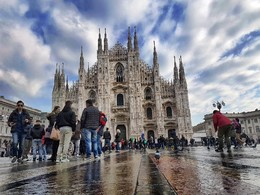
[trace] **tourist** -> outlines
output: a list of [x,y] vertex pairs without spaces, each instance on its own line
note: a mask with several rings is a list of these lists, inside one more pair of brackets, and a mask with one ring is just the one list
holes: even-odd
[[43,150],[42,145],[42,137],[44,136],[45,132],[40,120],[36,120],[36,122],[31,131],[32,142],[33,152],[33,160],[35,163],[36,159],[37,150],[38,148],[39,160],[40,161],[42,161],[43,158],[42,157]]
[[11,161],[13,164],[18,158],[18,162],[21,162],[22,160],[21,158],[23,150],[23,145],[26,134],[24,130],[25,128],[29,123],[30,116],[26,109],[22,108],[24,107],[24,105],[23,101],[19,100],[17,103],[17,107],[10,115],[8,119],[8,126],[12,127],[11,128],[12,137],[13,141],[13,149],[12,153],[13,157]]
[[[51,157],[48,159],[46,160],[52,160],[50,161],[55,162],[57,157],[57,153],[59,145],[59,140],[52,140],[48,137],[45,137],[46,147],[48,153],[50,146],[52,146]],[[50,112],[47,116],[48,121],[49,119],[49,124],[46,130],[46,134],[48,133],[50,135],[56,121],[56,118],[59,112],[60,112],[60,108],[59,106],[55,106],[51,113]]]
[[230,133],[232,128],[231,121],[219,111],[218,110],[214,110],[213,112],[213,116],[212,116],[215,132],[219,131],[218,132],[218,139],[219,145],[217,149],[214,151],[219,152],[223,152],[223,139],[225,136],[225,141],[227,145],[227,152],[231,152],[231,142],[229,136],[230,138]]
[[110,153],[111,151],[111,142],[110,144],[111,140],[111,135],[109,129],[110,128],[106,128],[106,130],[103,135],[103,139],[105,140],[105,149],[106,147],[109,151]]
[[100,121],[100,110],[99,112],[98,108],[94,107],[93,104],[92,100],[88,99],[86,102],[86,108],[83,110],[81,118],[81,128],[83,132],[85,140],[86,148],[86,156],[88,160],[91,159],[91,152],[93,149],[94,158],[96,159],[100,158],[98,157],[97,144],[97,132],[96,130],[98,129]]
[[69,160],[67,155],[69,148],[72,135],[72,134],[76,129],[76,116],[74,111],[72,111],[71,104],[72,106],[72,101],[66,101],[65,104],[64,108],[62,110],[58,115],[56,119],[56,122],[55,127],[59,129],[60,131],[60,138],[59,145],[58,149],[56,162],[69,162]]

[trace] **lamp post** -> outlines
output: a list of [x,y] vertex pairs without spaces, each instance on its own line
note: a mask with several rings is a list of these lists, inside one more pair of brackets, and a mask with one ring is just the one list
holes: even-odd
[[214,102],[213,103],[213,107],[217,107],[219,110],[220,111],[223,105],[224,106],[225,106],[225,102],[224,101],[218,102],[220,101],[216,101]]

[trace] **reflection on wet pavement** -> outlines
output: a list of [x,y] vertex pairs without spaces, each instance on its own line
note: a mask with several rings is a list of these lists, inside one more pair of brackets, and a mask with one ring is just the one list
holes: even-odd
[[253,152],[251,156],[250,151],[242,155],[237,155],[236,153],[230,154],[220,154],[213,151],[208,151],[204,148],[192,149],[190,152],[182,152],[177,154],[165,152],[157,166],[167,179],[176,190],[178,194],[255,194],[260,194],[260,156]]
[[0,194],[96,194],[116,194],[134,194],[138,195],[155,194],[173,194],[186,195],[193,194],[197,195],[210,194],[260,194],[260,155],[257,150],[244,149],[237,152],[235,151],[231,154],[224,153],[220,154],[202,147],[196,147],[184,152],[174,153],[171,151],[162,151],[160,160],[157,163],[154,158],[154,150],[148,150],[148,152],[132,151],[123,151],[119,154],[113,153],[104,157],[100,160],[84,161],[80,159],[65,163],[58,164],[49,162],[35,163],[27,163],[20,165],[7,163],[3,164],[0,158]]

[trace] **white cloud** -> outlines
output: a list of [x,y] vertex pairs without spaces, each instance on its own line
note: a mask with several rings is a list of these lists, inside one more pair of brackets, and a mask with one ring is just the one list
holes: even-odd
[[[260,56],[259,58],[260,41],[259,37],[243,48],[238,56],[231,55],[221,59],[223,54],[235,47],[243,36],[249,33],[260,29],[260,2],[256,0],[249,1],[201,0],[157,1],[147,0],[141,1],[137,0],[131,1],[104,1],[101,6],[94,6],[91,10],[93,16],[80,11],[73,3],[59,1],[41,0],[39,8],[42,12],[48,12],[50,18],[47,22],[48,25],[42,27],[47,43],[43,43],[42,39],[32,32],[31,27],[36,19],[25,18],[24,14],[29,8],[28,4],[10,0],[4,4],[0,2],[0,14],[7,22],[0,21],[0,36],[5,38],[1,40],[1,44],[6,46],[0,48],[0,74],[9,76],[6,80],[16,91],[29,85],[31,89],[26,91],[29,95],[34,96],[52,80],[56,63],[65,62],[65,73],[76,77],[79,65],[80,47],[83,46],[86,69],[89,61],[91,66],[96,60],[96,56],[98,33],[98,28],[101,28],[102,40],[104,36],[104,28],[107,28],[108,43],[110,49],[121,37],[127,38],[127,29],[129,25],[133,35],[133,26],[137,26],[137,30],[140,46],[141,58],[151,66],[153,55],[153,41],[155,41],[161,69],[160,73],[168,79],[172,79],[173,71],[173,55],[178,60],[181,54],[184,63],[188,85],[191,112],[193,119],[193,125],[201,122],[204,115],[212,111],[212,101],[218,98],[227,102],[227,106],[223,110],[228,112],[249,110],[259,106],[259,67]],[[172,18],[173,6],[175,2],[184,4],[184,16],[182,21],[176,21]],[[17,56],[27,73],[20,71],[19,66],[12,64],[16,60],[10,60],[13,56]],[[169,8],[167,13],[163,13],[166,4]],[[99,13],[101,9],[104,13]]]

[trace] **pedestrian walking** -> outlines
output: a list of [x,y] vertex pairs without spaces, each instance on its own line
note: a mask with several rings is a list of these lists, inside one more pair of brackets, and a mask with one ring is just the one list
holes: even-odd
[[24,130],[25,128],[29,123],[30,116],[26,109],[24,109],[24,105],[23,101],[19,100],[16,105],[17,105],[17,107],[10,115],[7,122],[9,127],[11,127],[12,138],[13,142],[13,149],[12,153],[13,157],[11,161],[13,164],[18,158],[18,161],[22,161],[21,158],[23,150],[23,145],[26,134]]
[[76,129],[76,116],[74,111],[72,111],[71,104],[72,106],[72,101],[66,101],[65,105],[61,112],[58,115],[56,119],[56,125],[55,125],[60,131],[60,140],[58,149],[56,162],[69,162],[68,156],[67,155],[69,148],[72,135],[72,134]]
[[236,143],[239,145],[236,145],[236,148],[241,147],[244,143],[241,138],[241,136],[242,130],[241,125],[239,121],[239,118],[235,118],[232,122],[236,132],[235,131],[236,135]]
[[98,109],[99,108],[94,107],[93,104],[92,100],[88,99],[86,102],[86,108],[83,110],[81,118],[81,128],[83,132],[85,140],[86,148],[86,155],[87,159],[90,159],[91,157],[91,152],[93,149],[94,158],[97,159],[98,159],[97,145],[97,130],[99,126],[100,112]]
[[116,135],[115,136],[116,148],[116,152],[119,152],[120,148],[119,143],[120,145],[121,140],[120,139],[121,132],[120,129],[117,129]]
[[36,120],[36,122],[31,131],[32,140],[33,154],[33,159],[34,163],[36,160],[37,150],[38,150],[39,157],[39,161],[42,161],[43,158],[42,157],[43,150],[42,145],[42,137],[44,136],[45,132],[40,120]]
[[103,130],[106,124],[107,120],[107,119],[104,113],[102,112],[100,112],[100,117],[99,121],[100,119],[99,123],[100,123],[98,128],[97,131],[97,146],[98,156],[100,157],[102,153],[102,143],[101,139],[103,135],[104,130],[103,132]]
[[51,132],[54,125],[56,121],[57,116],[60,111],[60,107],[59,106],[55,106],[51,113],[50,112],[47,116],[48,121],[49,119],[49,124],[46,130],[46,134],[48,134],[47,138],[45,135],[45,139],[47,151],[48,152],[50,147],[52,148],[51,153],[51,157],[48,159],[46,160],[52,160],[50,161],[55,162],[57,157],[57,153],[59,145],[59,140],[51,140],[50,137]]
[[25,129],[26,134],[24,142],[23,154],[22,155],[22,160],[26,160],[26,161],[30,160],[28,158],[28,156],[31,150],[32,146],[32,139],[33,139],[31,135],[31,131],[33,127],[33,117],[30,117],[30,124],[27,125]]
[[106,130],[103,135],[103,139],[105,140],[105,149],[106,147],[109,151],[110,153],[111,151],[111,142],[110,144],[111,140],[111,135],[109,129],[110,128],[106,128]]
[[223,142],[223,138],[225,138],[225,141],[227,145],[227,152],[231,152],[231,146],[230,135],[232,127],[231,121],[219,111],[218,110],[214,110],[213,112],[213,116],[212,116],[215,132],[219,131],[218,132],[218,139],[219,145],[217,149],[214,151],[219,152],[223,152],[223,147],[224,143]]
[[78,157],[80,152],[80,143],[81,135],[80,126],[80,122],[81,121],[77,120],[76,129],[72,136],[71,141],[72,142],[74,147],[73,151],[73,155],[76,157]]

